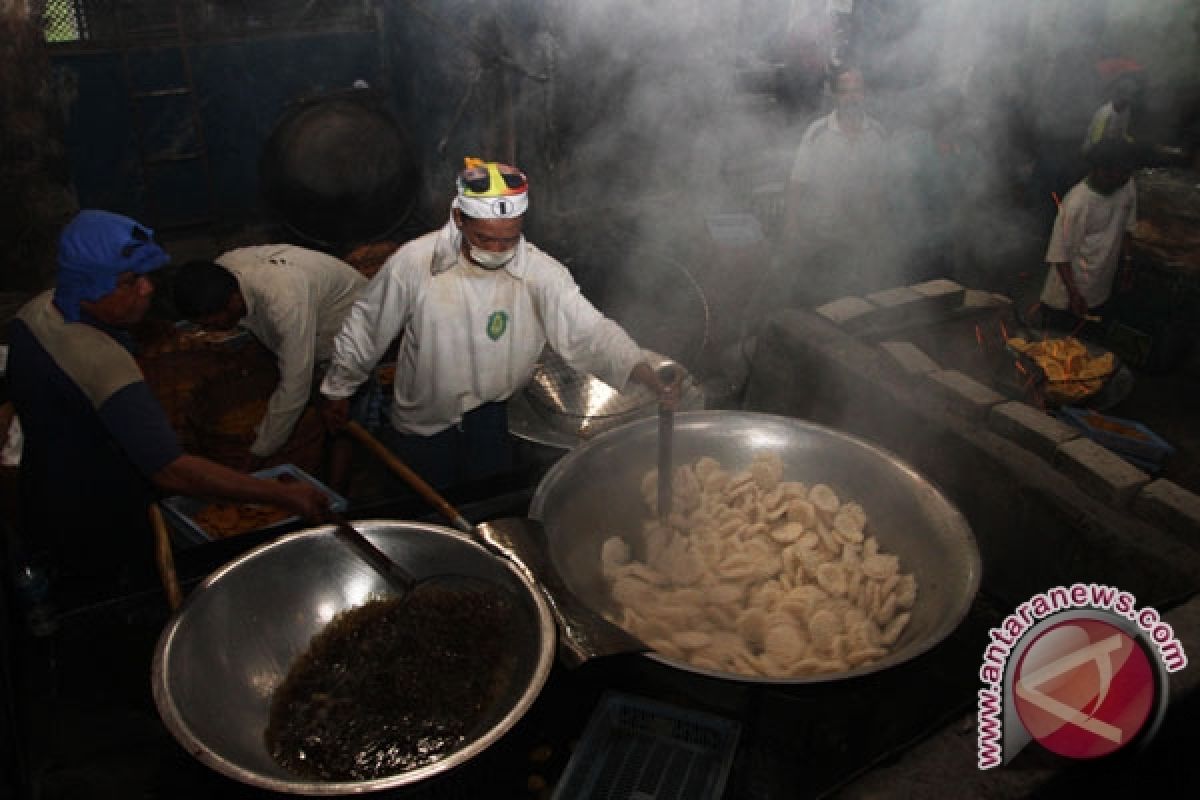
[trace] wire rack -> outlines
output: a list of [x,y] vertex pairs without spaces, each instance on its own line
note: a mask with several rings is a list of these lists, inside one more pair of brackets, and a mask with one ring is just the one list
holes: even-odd
[[612,691],[604,696],[592,717],[555,790],[553,800],[715,800],[722,795],[740,735],[740,725],[728,719]]

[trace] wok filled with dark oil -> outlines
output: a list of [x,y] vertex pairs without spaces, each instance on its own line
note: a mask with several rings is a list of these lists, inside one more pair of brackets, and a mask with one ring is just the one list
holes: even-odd
[[429,764],[457,749],[485,722],[498,701],[509,692],[516,675],[516,652],[508,646],[509,632],[519,624],[514,603],[501,591],[443,589],[432,585],[403,598],[385,597],[339,614],[311,643],[273,694],[265,739],[272,756],[282,765],[304,777],[323,780],[370,780]]
[[493,554],[467,534],[433,524],[385,520],[359,520],[354,527],[416,579],[446,574],[473,578],[468,586],[429,582],[400,601],[389,600],[389,584],[326,526],[282,536],[233,560],[195,588],[161,634],[152,670],[153,695],[163,722],[189,754],[225,776],[275,792],[328,796],[354,794],[412,785],[464,764],[505,734],[533,704],[553,665],[556,641],[554,620],[540,590],[510,562]]

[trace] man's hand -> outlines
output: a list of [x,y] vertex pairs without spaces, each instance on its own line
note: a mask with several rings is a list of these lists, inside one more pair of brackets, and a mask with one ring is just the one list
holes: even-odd
[[630,379],[645,386],[656,394],[659,404],[664,408],[672,411],[677,410],[680,401],[681,387],[684,371],[681,367],[675,366],[664,367],[663,372],[670,370],[670,375],[657,373],[647,362],[641,362],[633,368]]
[[304,481],[299,481],[289,484],[281,484],[280,502],[285,508],[298,514],[311,524],[317,524],[327,521],[330,512],[328,496],[312,485]]
[[1069,289],[1069,309],[1071,313],[1078,317],[1084,317],[1088,311],[1088,306],[1087,302],[1082,295],[1071,286]]
[[684,370],[677,366],[669,366],[663,368],[656,373],[658,402],[663,409],[670,411],[678,410],[681,399]]
[[331,398],[322,396],[319,406],[319,412],[326,429],[332,433],[339,433],[345,429],[349,421],[350,415],[350,398]]
[[248,473],[252,473],[262,468],[265,459],[248,451],[240,456],[230,465],[242,472]]

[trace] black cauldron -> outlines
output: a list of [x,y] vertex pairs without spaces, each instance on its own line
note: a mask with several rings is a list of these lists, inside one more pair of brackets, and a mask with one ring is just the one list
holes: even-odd
[[421,180],[410,140],[399,123],[384,107],[378,94],[370,90],[352,90],[299,101],[289,107],[267,140],[259,160],[259,177],[264,199],[293,232],[305,240],[331,250],[344,249],[381,238],[404,223],[418,201]]

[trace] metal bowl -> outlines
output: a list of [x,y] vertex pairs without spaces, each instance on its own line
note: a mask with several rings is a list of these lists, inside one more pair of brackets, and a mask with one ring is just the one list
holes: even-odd
[[[620,393],[595,376],[575,371],[552,349],[546,348],[527,387],[510,397],[507,406],[510,433],[527,441],[562,449],[570,449],[602,432],[643,417],[657,414],[657,398],[648,388],[632,382]],[[682,364],[652,351],[643,350],[647,363],[656,370],[669,366],[684,371],[681,387],[680,410],[700,410],[705,406],[704,390]]]
[[387,583],[326,526],[287,535],[255,549],[219,569],[191,594],[160,635],[152,668],[153,693],[162,720],[183,747],[203,763],[226,776],[268,790],[310,795],[345,795],[409,785],[451,769],[475,756],[507,731],[528,710],[549,675],[555,652],[555,625],[541,593],[509,562],[496,556],[464,534],[440,526],[410,522],[374,520],[354,523],[371,541],[417,577],[448,573],[476,576],[494,582],[512,594],[525,623],[510,639],[519,652],[518,670],[505,697],[493,709],[476,736],[441,760],[395,775],[362,781],[324,782],[299,777],[275,762],[263,742],[271,696],[295,659],[336,614],[387,592]]
[[[964,517],[940,491],[898,458],[868,442],[831,429],[794,418],[739,411],[701,411],[676,414],[673,445],[677,465],[710,456],[729,469],[741,469],[758,453],[775,453],[784,461],[784,479],[831,485],[841,498],[858,501],[867,512],[870,530],[878,539],[881,550],[899,555],[902,571],[914,573],[920,590],[909,624],[889,654],[878,662],[844,672],[783,679],[761,678],[705,670],[655,654],[648,657],[683,670],[729,679],[761,683],[817,683],[859,676],[893,667],[924,653],[947,637],[965,617],[981,580],[981,562],[976,542]],[[547,472],[533,496],[529,515],[543,522],[552,558],[569,587],[586,603],[598,611],[611,608],[606,582],[601,573],[601,545],[609,536],[620,535],[637,547],[647,515],[640,488],[643,475],[656,467],[657,420],[647,418],[607,432],[567,454]]]

